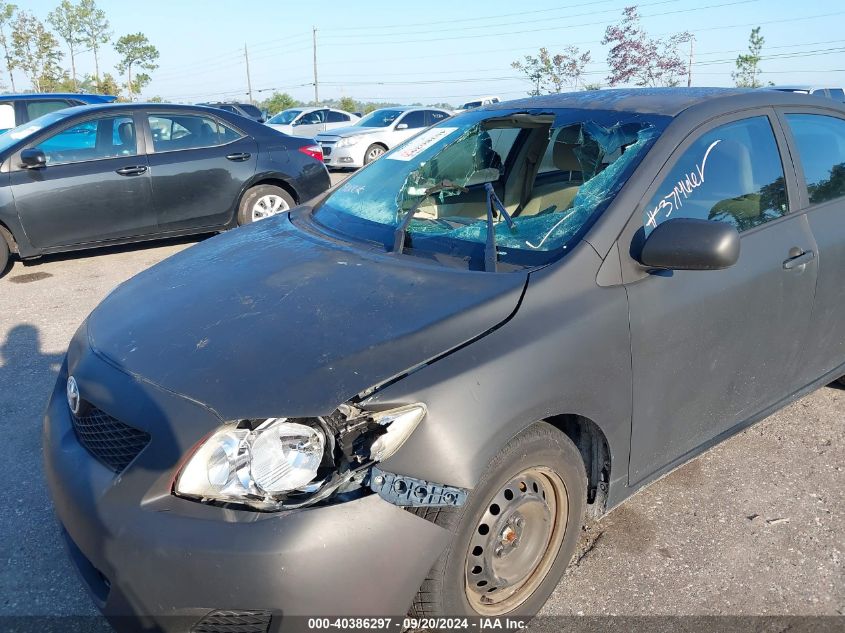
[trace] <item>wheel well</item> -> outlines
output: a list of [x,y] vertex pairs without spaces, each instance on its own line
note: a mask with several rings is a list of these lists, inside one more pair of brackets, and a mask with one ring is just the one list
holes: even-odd
[[597,517],[604,513],[609,485],[611,470],[611,457],[607,440],[600,427],[588,418],[582,416],[570,414],[565,414],[548,418],[544,420],[568,436],[578,449],[581,454],[587,475],[588,485],[587,495],[588,511],[593,517]]
[[389,148],[382,142],[374,142],[369,145],[368,148],[374,146],[380,146],[386,150]]
[[283,189],[292,196],[293,199],[296,204],[300,203],[299,197],[295,189],[290,184],[283,180],[278,178],[265,178],[252,183],[247,190],[259,185],[272,185],[277,186]]
[[9,229],[2,223],[0,223],[0,235],[6,242],[8,246],[11,253],[18,253],[18,247],[15,240],[13,235]]

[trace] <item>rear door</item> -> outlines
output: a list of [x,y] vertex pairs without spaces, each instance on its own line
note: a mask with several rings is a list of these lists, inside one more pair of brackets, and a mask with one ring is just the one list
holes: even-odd
[[255,140],[231,124],[206,113],[187,111],[163,111],[147,111],[144,117],[146,126],[147,144],[151,149],[148,158],[152,181],[152,196],[160,228],[164,231],[174,231],[220,227],[231,220],[242,189],[255,173],[258,148]]
[[803,359],[803,382],[809,383],[845,363],[845,336],[843,332],[845,321],[845,114],[827,110],[797,109],[784,109],[781,114],[799,175],[802,208],[806,209],[806,216],[819,248],[819,273],[811,329],[813,336],[808,340]]
[[804,214],[789,213],[797,205],[795,179],[789,162],[785,171],[779,148],[786,145],[773,112],[763,109],[717,120],[688,136],[651,187],[635,223],[644,235],[669,218],[688,217],[729,223],[741,233],[740,261],[728,269],[712,271],[658,271],[626,284],[629,300],[633,371],[633,416],[629,475],[632,485],[673,463],[796,391],[801,386],[799,376],[802,351],[807,342],[818,268],[817,249]]
[[40,137],[27,147],[43,150],[47,159],[46,167],[39,169],[25,169],[20,166],[19,153],[11,158],[10,184],[18,215],[28,238],[34,246],[46,249],[147,235],[156,231],[156,217],[152,204],[149,170],[136,131],[138,127],[134,114],[125,111],[115,114],[99,114],[82,120],[78,119],[59,130]]

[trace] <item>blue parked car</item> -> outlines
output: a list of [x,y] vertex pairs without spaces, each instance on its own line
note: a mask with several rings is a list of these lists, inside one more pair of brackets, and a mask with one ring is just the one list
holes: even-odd
[[115,101],[117,97],[109,95],[65,93],[42,93],[40,94],[22,94],[0,95],[0,134],[29,121],[54,111],[69,107],[90,104],[110,103]]

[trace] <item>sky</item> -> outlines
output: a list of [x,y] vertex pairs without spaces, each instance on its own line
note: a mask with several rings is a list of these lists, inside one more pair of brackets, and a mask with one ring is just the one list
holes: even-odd
[[[314,100],[312,29],[316,27],[319,99],[349,96],[359,100],[430,104],[444,102],[457,105],[480,95],[496,95],[506,99],[524,96],[531,86],[510,63],[545,46],[553,54],[572,44],[591,53],[586,82],[607,82],[607,47],[600,45],[606,26],[619,21],[623,9],[632,0],[533,0],[463,0],[318,2],[235,2],[228,0],[145,0],[140,2],[97,0],[111,22],[115,39],[126,33],[143,32],[160,52],[159,66],[142,96],[189,103],[207,100],[242,100],[248,97],[244,46],[248,50],[253,99],[259,102],[279,90],[305,102]],[[637,4],[648,35],[662,39],[684,30],[695,34],[693,86],[730,86],[735,57],[747,49],[750,29],[759,25],[765,39],[761,77],[776,84],[806,83],[845,86],[845,4],[834,0],[643,0]],[[18,0],[18,4],[43,20],[59,0]],[[116,75],[117,55],[109,47],[102,53],[100,67]],[[76,63],[80,72],[93,72],[93,55],[81,54]],[[22,75],[16,74],[17,88],[28,85]]]

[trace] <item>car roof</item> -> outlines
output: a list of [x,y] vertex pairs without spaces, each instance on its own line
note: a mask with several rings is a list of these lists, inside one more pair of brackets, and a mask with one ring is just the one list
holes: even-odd
[[556,94],[525,98],[484,106],[481,110],[511,110],[515,108],[535,109],[540,108],[564,108],[606,110],[662,115],[674,117],[686,110],[709,107],[717,103],[725,110],[733,110],[774,105],[818,105],[818,97],[782,91],[738,88],[655,88],[607,89]]

